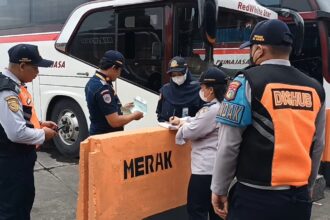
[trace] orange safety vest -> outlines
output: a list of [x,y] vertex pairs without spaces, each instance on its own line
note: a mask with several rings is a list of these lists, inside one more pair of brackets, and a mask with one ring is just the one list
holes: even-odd
[[23,110],[24,118],[26,121],[27,126],[31,128],[35,128],[40,129],[40,123],[36,114],[32,98],[31,94],[28,92],[27,87],[22,85],[21,87],[20,85],[20,92],[18,95],[19,98],[22,104]]
[[315,123],[321,107],[325,99],[325,95],[323,87],[317,82],[295,68],[288,66],[266,64],[243,71],[251,87],[251,104],[253,123],[247,127],[243,134],[243,139],[240,148],[237,171],[237,178],[239,181],[257,185],[270,186],[281,186],[285,185],[296,186],[302,186],[307,184],[311,173],[312,164],[311,153],[313,146],[313,140],[316,130]]

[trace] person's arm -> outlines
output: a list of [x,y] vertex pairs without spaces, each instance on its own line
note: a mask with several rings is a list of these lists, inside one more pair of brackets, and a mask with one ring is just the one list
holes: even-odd
[[248,125],[252,124],[251,109],[250,111],[251,95],[251,89],[247,81],[240,76],[235,78],[234,83],[242,82],[240,84],[246,86],[240,86],[237,91],[234,84],[233,88],[229,85],[222,105],[225,105],[239,104],[243,109],[243,113],[238,115],[238,121],[232,122],[228,117],[223,106],[220,107],[219,113],[217,116],[217,121],[221,123],[219,125],[218,148],[212,178],[211,186],[212,196],[212,204],[216,214],[225,219],[228,212],[228,205],[227,196],[230,185],[235,176],[240,148],[240,145],[242,141],[242,135]]
[[216,106],[218,106],[218,105],[214,106],[212,106],[203,108],[197,113],[195,117],[191,118],[189,122],[182,125],[178,131],[176,135],[176,139],[179,140],[186,139],[193,140],[197,140],[204,137],[215,130],[216,128],[215,116],[216,116],[218,108]]
[[224,124],[220,124],[219,130],[218,147],[218,151],[216,157],[212,178],[211,186],[212,196],[212,203],[215,213],[221,217],[225,219],[228,212],[228,207],[227,196],[230,185],[233,180],[235,176],[238,156],[239,154],[240,144],[242,140],[242,134],[246,128],[234,127]]
[[311,193],[316,179],[319,168],[322,153],[324,148],[325,140],[325,123],[326,119],[325,108],[325,103],[324,103],[321,108],[317,116],[316,125],[316,130],[313,142],[311,158],[312,158],[312,167],[311,174],[309,178],[308,189],[309,187],[309,189]]
[[[42,144],[45,140],[45,133],[44,129],[38,129],[30,128],[26,126],[26,121],[23,116],[23,110],[22,105],[17,96],[17,94],[11,91],[4,91],[0,93],[0,105],[1,107],[0,122],[9,140],[13,142],[31,145],[38,145]],[[15,106],[9,109],[9,105],[13,105]],[[18,111],[15,110],[17,104],[18,106]]]
[[212,179],[211,188],[212,192],[218,195],[227,195],[230,184],[234,178],[236,170],[237,160],[239,152],[240,144],[242,140],[242,135],[245,129],[240,127],[235,127],[223,124],[220,124],[219,130],[218,143],[218,149],[215,162]]
[[115,128],[118,127],[122,127],[127,124],[134,120],[138,120],[142,118],[143,118],[143,113],[138,111],[136,111],[131,114],[125,115],[118,115],[118,113],[117,112],[107,115],[106,116],[107,122],[108,122],[110,126]]
[[163,98],[161,93],[160,93],[158,102],[156,110],[157,118],[158,122],[162,122],[166,121],[162,116],[162,108]]
[[138,120],[142,118],[143,118],[143,113],[138,111],[125,115],[119,115],[118,112],[119,108],[118,103],[114,100],[116,100],[115,95],[108,89],[102,89],[101,92],[97,92],[95,95],[96,101],[99,108],[105,116],[106,119],[110,126],[115,128],[120,127],[122,127],[130,122],[134,120]]

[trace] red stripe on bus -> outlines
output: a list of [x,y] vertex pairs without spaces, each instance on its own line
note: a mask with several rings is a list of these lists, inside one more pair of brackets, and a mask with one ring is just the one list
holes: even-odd
[[44,34],[32,35],[28,35],[12,36],[0,37],[0,43],[8,43],[23,42],[40,41],[54,41],[58,38],[59,34],[57,33],[54,33],[50,34]]
[[[249,54],[249,49],[227,49],[219,50],[215,49],[214,52],[214,54],[222,55],[223,54]],[[195,48],[194,53],[199,55],[203,55],[205,54],[205,50],[203,49],[196,49]]]

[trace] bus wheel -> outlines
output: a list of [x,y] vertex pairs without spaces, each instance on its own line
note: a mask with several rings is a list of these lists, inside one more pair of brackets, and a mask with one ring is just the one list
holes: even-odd
[[57,136],[53,140],[56,147],[63,155],[70,157],[75,157],[79,156],[80,142],[87,138],[88,134],[88,129],[86,120],[83,112],[79,105],[74,101],[70,99],[62,99],[56,103],[51,113],[51,120],[58,124],[58,127],[63,129],[60,129]]

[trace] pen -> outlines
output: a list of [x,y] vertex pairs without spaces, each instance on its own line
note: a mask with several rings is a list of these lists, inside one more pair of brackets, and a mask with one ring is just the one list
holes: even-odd
[[64,125],[60,127],[56,130],[59,131],[65,127],[67,126],[65,125]]
[[175,116],[176,109],[174,108],[172,117],[170,118],[173,120]]

